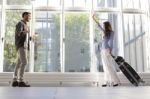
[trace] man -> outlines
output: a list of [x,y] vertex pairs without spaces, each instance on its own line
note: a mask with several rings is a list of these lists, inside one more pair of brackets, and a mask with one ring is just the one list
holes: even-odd
[[30,87],[30,85],[27,85],[23,80],[24,73],[27,62],[27,48],[29,51],[29,44],[28,39],[29,31],[29,27],[27,26],[27,22],[29,22],[31,18],[31,13],[29,12],[23,12],[22,15],[22,20],[17,23],[15,31],[15,43],[17,54],[17,59],[15,68],[13,78],[12,87]]

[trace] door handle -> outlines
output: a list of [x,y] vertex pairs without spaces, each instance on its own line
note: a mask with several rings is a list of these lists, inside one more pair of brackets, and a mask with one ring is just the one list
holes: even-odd
[[4,39],[4,38],[2,37],[1,39],[3,43]]
[[63,42],[65,43],[65,38],[63,38]]
[[29,38],[29,41],[33,40],[32,39],[31,35]]

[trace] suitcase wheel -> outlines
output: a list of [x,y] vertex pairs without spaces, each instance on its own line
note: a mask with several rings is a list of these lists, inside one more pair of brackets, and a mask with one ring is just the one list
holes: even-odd
[[138,86],[138,84],[137,83],[133,83],[134,86]]
[[146,82],[142,79],[141,79],[138,81],[144,84]]

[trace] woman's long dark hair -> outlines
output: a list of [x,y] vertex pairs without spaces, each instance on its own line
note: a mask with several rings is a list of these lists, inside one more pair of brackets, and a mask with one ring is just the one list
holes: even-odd
[[107,21],[102,24],[104,24],[104,28],[105,32],[104,30],[104,36],[109,38],[112,32],[112,28],[110,23],[111,22]]

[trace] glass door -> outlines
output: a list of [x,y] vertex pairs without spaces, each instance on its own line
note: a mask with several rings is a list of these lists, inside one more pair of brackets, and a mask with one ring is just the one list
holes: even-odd
[[66,13],[65,14],[65,40],[64,38],[65,46],[65,72],[90,72],[91,61],[90,54],[90,39],[89,34],[90,36],[89,23],[89,13],[83,12],[68,12]]
[[44,11],[36,11],[35,16],[35,31],[34,48],[34,72],[59,72],[61,71],[60,64],[60,13],[56,12]]

